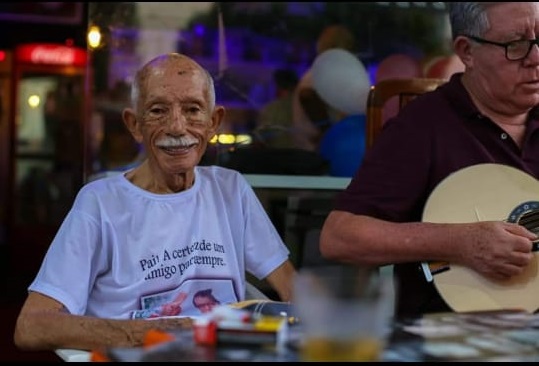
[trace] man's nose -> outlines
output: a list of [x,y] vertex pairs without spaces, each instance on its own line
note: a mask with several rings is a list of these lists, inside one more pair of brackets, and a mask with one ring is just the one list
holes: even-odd
[[530,59],[536,62],[539,62],[539,39],[535,39],[535,40],[531,45],[528,54],[526,58]]
[[181,107],[176,107],[172,108],[172,113],[170,114],[170,118],[169,123],[170,127],[175,130],[183,131],[186,129],[187,125],[187,120],[183,112]]

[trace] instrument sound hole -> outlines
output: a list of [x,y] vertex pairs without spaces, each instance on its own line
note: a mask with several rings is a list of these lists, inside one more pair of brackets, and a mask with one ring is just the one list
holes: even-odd
[[539,210],[533,210],[526,212],[520,216],[517,223],[523,226],[530,231],[536,234],[537,235],[539,235]]

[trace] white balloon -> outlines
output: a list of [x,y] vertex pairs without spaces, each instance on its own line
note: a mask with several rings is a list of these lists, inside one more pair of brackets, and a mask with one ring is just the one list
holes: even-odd
[[366,104],[368,95],[370,88],[370,80],[366,69],[361,61],[354,55],[350,52],[342,49],[330,49],[318,55],[314,61],[311,69],[313,81],[313,87],[323,100],[332,107],[347,114],[364,114],[366,109]]

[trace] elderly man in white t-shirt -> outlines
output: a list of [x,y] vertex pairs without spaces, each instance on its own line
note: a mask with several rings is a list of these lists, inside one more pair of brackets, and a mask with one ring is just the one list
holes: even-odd
[[164,330],[191,326],[191,318],[202,313],[194,304],[193,297],[199,291],[209,289],[220,303],[225,304],[245,300],[246,272],[267,281],[283,302],[290,300],[295,269],[289,260],[289,252],[251,188],[242,175],[235,171],[215,166],[198,166],[209,141],[215,134],[224,116],[224,107],[215,105],[215,93],[212,78],[197,62],[183,55],[174,53],[160,56],[147,63],[136,75],[132,90],[132,107],[123,111],[124,122],[136,141],[144,146],[146,158],[140,165],[124,173],[92,181],[82,187],[51,245],[36,277],[29,287],[29,293],[17,321],[14,340],[19,348],[29,350],[68,348],[92,350],[104,347],[123,347],[140,346],[148,329]]

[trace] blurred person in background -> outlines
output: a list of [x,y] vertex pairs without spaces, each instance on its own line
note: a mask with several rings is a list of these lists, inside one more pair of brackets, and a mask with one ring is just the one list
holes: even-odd
[[275,148],[292,148],[294,144],[291,133],[291,129],[293,121],[293,93],[298,83],[298,77],[294,70],[288,69],[276,69],[273,73],[273,79],[276,88],[275,99],[271,101],[262,107],[259,113],[257,121],[257,125],[254,131],[255,134],[264,146]]
[[[310,151],[316,151],[321,138],[324,131],[330,126],[332,121],[338,120],[340,116],[335,117],[336,112],[322,100],[318,94],[314,89],[312,83],[312,72],[310,67],[301,77],[293,95],[293,136],[295,147]],[[355,37],[347,27],[339,24],[334,24],[325,27],[322,31],[317,39],[316,46],[316,54],[317,56],[327,50],[336,48],[346,50],[355,54],[357,46]]]

